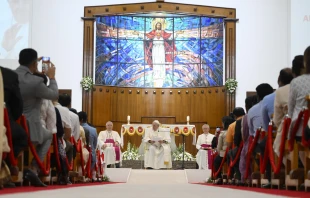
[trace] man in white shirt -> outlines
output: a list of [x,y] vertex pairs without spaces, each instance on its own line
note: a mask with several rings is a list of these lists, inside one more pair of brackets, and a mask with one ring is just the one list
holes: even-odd
[[53,101],[54,105],[58,110],[61,116],[62,122],[62,124],[64,128],[63,146],[66,152],[67,157],[69,162],[71,162],[73,157],[73,147],[71,143],[70,144],[71,132],[71,125],[70,112],[68,108],[61,106],[57,101]]
[[106,130],[99,133],[98,140],[98,144],[97,144],[100,150],[100,151],[104,153],[104,162],[107,167],[110,168],[112,164],[115,164],[115,168],[119,168],[122,160],[120,145],[121,139],[119,133],[115,131],[113,131],[113,123],[109,120],[106,124]]
[[[71,111],[69,111],[69,113],[71,124],[71,135],[75,138],[73,139],[77,142],[79,138],[80,132],[80,125],[79,118],[76,111],[76,113],[74,113]],[[58,102],[64,107],[69,108],[71,104],[71,96],[67,94],[61,94],[59,97]]]

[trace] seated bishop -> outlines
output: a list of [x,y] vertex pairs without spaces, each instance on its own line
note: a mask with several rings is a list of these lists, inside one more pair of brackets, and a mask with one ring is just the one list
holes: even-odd
[[199,167],[199,169],[205,169],[203,170],[211,169],[212,164],[211,159],[211,150],[212,150],[211,146],[214,135],[209,133],[210,129],[209,125],[207,124],[205,124],[202,126],[203,134],[199,135],[198,138],[196,145],[196,147],[198,150],[198,152],[196,156],[196,160]]
[[161,128],[159,127],[160,125],[159,121],[155,120],[152,124],[152,128],[150,128],[146,129],[145,134],[144,140],[143,140],[145,144],[145,154],[144,158],[145,162],[145,167],[148,169],[163,169],[172,168],[171,151],[170,143],[171,143],[170,133],[170,129],[168,128]]
[[109,120],[106,124],[106,130],[99,133],[98,140],[98,146],[101,152],[103,152],[104,156],[104,162],[107,167],[110,168],[112,164],[114,164],[116,168],[120,168],[121,160],[121,153],[120,144],[121,140],[120,136],[118,132],[112,130],[113,128],[113,123]]

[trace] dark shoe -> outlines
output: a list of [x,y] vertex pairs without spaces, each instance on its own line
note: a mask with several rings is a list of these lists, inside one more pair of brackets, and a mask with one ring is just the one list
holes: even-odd
[[19,171],[18,167],[14,166],[12,166],[8,169],[10,169],[11,176],[18,176]]
[[2,186],[5,188],[15,188],[16,187],[14,183],[10,182],[7,183]]
[[24,172],[24,180],[26,180],[30,181],[31,184],[36,187],[46,187],[48,186],[44,184],[34,172],[28,169],[27,168]]
[[267,183],[267,184],[262,185],[262,189],[263,188],[269,189],[268,188],[270,189],[271,187],[271,183]]

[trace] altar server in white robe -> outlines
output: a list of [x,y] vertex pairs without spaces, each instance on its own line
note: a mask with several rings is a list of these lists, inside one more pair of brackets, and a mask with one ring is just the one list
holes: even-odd
[[210,129],[209,125],[207,124],[205,124],[202,126],[203,134],[199,135],[198,138],[196,145],[196,147],[198,150],[198,152],[196,156],[196,160],[199,167],[199,169],[208,170],[210,170],[212,165],[211,158],[211,151],[212,147],[211,146],[214,135],[209,133]]
[[121,161],[122,161],[120,145],[121,140],[120,136],[118,132],[112,130],[113,128],[113,123],[109,120],[106,124],[106,130],[99,133],[98,140],[98,146],[103,154],[104,152],[104,162],[107,167],[110,168],[112,164],[116,164],[115,165],[116,168],[120,168]]
[[159,121],[155,120],[152,124],[152,128],[150,128],[146,129],[145,134],[144,141],[146,145],[145,162],[145,167],[149,169],[163,169],[172,168],[171,151],[170,142],[171,144],[170,131],[168,131],[164,128],[159,128],[160,124]]

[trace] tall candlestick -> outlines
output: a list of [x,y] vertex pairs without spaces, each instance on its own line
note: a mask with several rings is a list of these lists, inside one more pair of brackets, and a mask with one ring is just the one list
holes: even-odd
[[189,125],[190,117],[191,116],[187,116],[187,125]]
[[130,123],[130,116],[128,114],[127,119],[129,125]]

